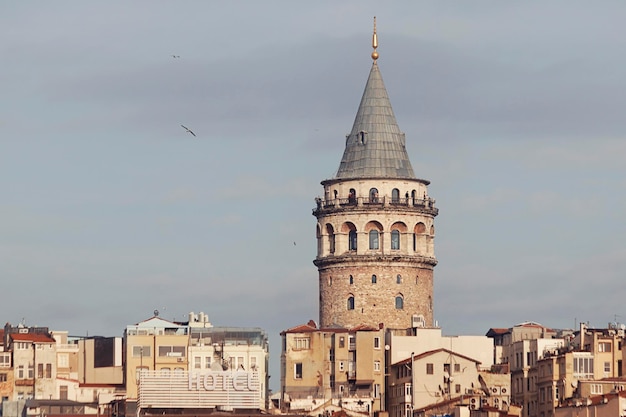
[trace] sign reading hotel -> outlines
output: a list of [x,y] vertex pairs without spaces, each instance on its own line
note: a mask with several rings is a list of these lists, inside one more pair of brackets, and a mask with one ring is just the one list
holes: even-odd
[[179,371],[167,374],[159,371],[144,371],[140,375],[138,400],[140,408],[208,408],[241,409],[258,409],[261,405],[261,387],[258,372],[234,371],[209,371],[195,372]]

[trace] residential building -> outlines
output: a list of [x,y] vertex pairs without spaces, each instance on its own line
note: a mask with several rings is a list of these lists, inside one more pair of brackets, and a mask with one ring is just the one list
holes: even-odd
[[282,332],[281,376],[281,408],[283,412],[302,413],[313,415],[339,411],[352,415],[372,415],[384,409],[385,358],[384,329],[365,326],[350,328],[339,327],[319,328],[313,320],[306,324],[294,327]]
[[37,327],[26,327],[22,325],[13,328],[8,322],[4,330],[4,341],[5,349],[12,352],[12,360],[14,372],[14,391],[12,400],[33,399],[44,399],[57,398],[56,379],[56,342],[51,336],[47,328]]

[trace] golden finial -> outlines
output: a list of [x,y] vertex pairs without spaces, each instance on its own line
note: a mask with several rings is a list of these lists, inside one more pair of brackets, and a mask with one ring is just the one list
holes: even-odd
[[371,55],[372,59],[375,61],[378,59],[379,55],[377,51],[376,50],[378,46],[377,36],[376,29],[376,18],[374,15],[374,28],[372,42],[372,46],[374,50]]

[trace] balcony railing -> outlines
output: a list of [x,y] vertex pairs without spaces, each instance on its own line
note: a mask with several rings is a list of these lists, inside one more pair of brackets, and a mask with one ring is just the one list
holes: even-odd
[[324,210],[330,210],[339,208],[362,207],[398,207],[417,208],[429,210],[438,211],[434,205],[436,200],[429,198],[422,199],[414,198],[395,198],[387,196],[381,197],[369,197],[339,198],[324,200],[320,198],[316,198],[316,207],[313,212]]

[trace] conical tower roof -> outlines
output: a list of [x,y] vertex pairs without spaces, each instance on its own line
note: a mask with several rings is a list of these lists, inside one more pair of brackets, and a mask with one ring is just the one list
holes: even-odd
[[375,50],[377,46],[376,33],[374,33],[374,51],[371,56],[374,60],[356,116],[352,129],[346,140],[346,147],[335,179],[369,178],[399,178],[416,179],[405,147],[405,136],[399,129],[377,62],[378,54]]

